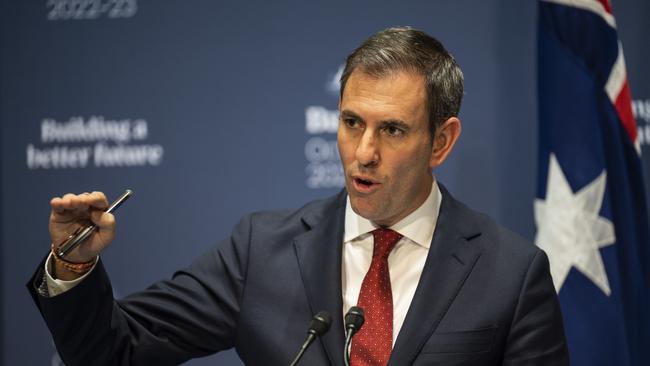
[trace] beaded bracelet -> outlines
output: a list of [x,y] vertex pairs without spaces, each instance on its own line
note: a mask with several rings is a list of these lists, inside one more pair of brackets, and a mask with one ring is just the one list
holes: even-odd
[[61,264],[64,268],[70,271],[78,274],[82,274],[86,272],[92,268],[95,264],[97,260],[97,256],[89,261],[80,263],[71,262],[66,260],[59,256],[53,242],[51,246],[51,251],[52,255],[56,262]]

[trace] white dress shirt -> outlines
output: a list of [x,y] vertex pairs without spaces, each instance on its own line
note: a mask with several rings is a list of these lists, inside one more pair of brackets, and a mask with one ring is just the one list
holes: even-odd
[[[403,236],[389,255],[388,262],[393,301],[393,345],[394,345],[416,290],[432,240],[440,208],[441,198],[441,193],[435,179],[430,193],[424,204],[390,228]],[[360,216],[353,211],[348,197],[346,206],[342,266],[342,280],[343,314],[347,312],[351,306],[356,306],[362,283],[371,263],[374,245],[374,240],[371,232],[379,227],[370,221]]]

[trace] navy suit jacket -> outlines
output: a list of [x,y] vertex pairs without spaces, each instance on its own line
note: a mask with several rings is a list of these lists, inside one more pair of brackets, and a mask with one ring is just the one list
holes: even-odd
[[[53,335],[61,357],[67,365],[168,365],[234,347],[246,365],[288,365],[303,341],[309,321],[316,312],[323,310],[332,314],[333,323],[329,332],[311,346],[301,361],[302,365],[343,365],[344,334],[342,305],[341,262],[346,196],[343,191],[335,197],[310,203],[298,210],[257,213],[244,217],[234,230],[232,236],[199,258],[189,267],[174,274],[172,279],[159,282],[144,291],[114,301],[110,283],[101,263],[76,287],[56,297],[41,296],[34,287],[43,281],[42,264],[28,286]],[[472,211],[456,200],[441,185],[442,201],[437,226],[421,278],[390,358],[389,365],[568,365],[568,355],[558,300],[550,277],[547,258],[543,251],[516,235],[498,226],[486,216]]]

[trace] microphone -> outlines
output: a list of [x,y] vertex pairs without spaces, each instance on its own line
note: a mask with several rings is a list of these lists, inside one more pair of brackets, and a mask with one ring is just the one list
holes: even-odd
[[325,334],[329,329],[331,325],[331,318],[329,314],[324,311],[320,311],[314,316],[310,322],[307,337],[293,361],[291,362],[290,366],[295,366],[298,362],[306,350],[313,342],[316,338]]
[[352,306],[346,314],[344,318],[345,319],[346,337],[344,351],[344,361],[346,366],[350,366],[350,356],[349,351],[350,345],[352,338],[361,328],[365,321],[364,312],[362,308],[356,306]]

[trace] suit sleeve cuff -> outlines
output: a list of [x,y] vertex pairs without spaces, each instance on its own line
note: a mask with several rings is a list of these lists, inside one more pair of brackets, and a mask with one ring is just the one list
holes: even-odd
[[46,260],[44,266],[45,280],[47,285],[47,289],[50,297],[56,296],[69,290],[73,288],[83,281],[95,268],[98,262],[97,260],[92,268],[82,276],[76,279],[71,281],[67,281],[53,278],[50,272],[52,257],[51,253]]

